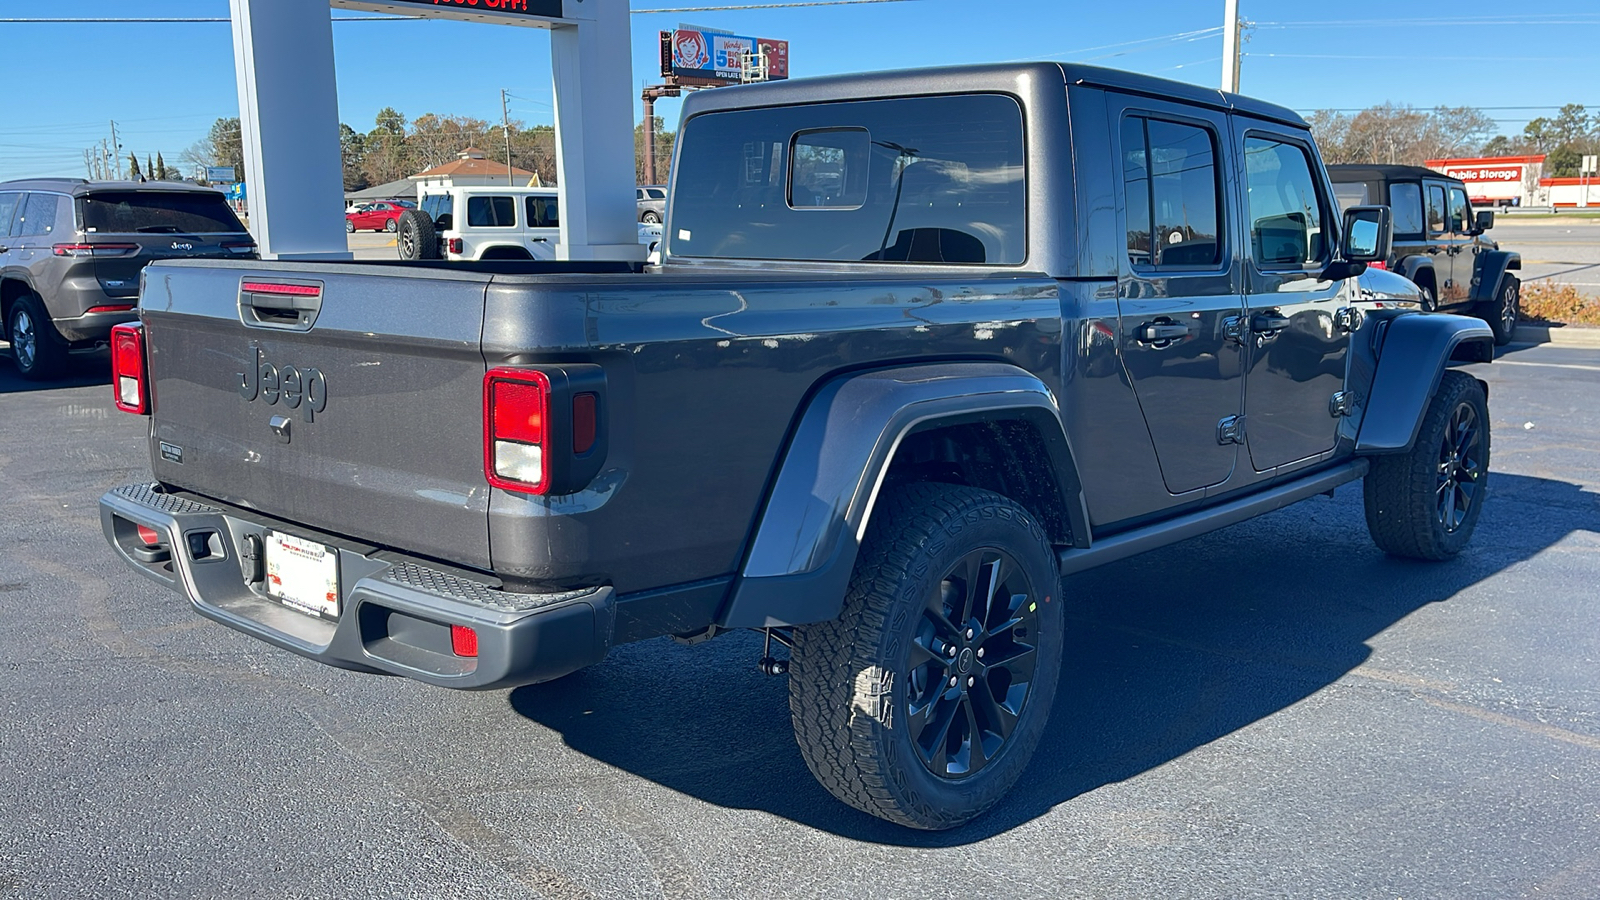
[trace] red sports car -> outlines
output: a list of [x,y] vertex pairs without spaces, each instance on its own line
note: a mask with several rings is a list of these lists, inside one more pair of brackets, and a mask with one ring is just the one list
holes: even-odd
[[346,214],[346,231],[369,230],[393,232],[397,230],[397,220],[407,207],[397,202],[381,201],[362,205]]

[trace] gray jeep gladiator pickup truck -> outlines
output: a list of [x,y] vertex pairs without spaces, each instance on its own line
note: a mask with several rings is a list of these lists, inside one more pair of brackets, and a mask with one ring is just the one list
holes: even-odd
[[161,261],[145,269],[139,317],[113,340],[117,405],[149,417],[153,482],[115,488],[101,500],[106,539],[134,569],[184,595],[202,615],[318,662],[479,690],[550,680],[601,661],[613,645],[667,634],[693,641],[738,628],[767,634],[766,672],[790,677],[792,720],[803,757],[827,790],[858,809],[917,829],[953,828],[988,810],[1022,774],[1053,705],[1071,586],[1062,576],[1265,513],[1364,477],[1368,526],[1380,548],[1403,556],[1444,560],[1464,547],[1481,512],[1490,450],[1485,386],[1447,363],[1488,357],[1494,337],[1481,320],[1419,312],[1414,286],[1363,265],[1388,253],[1387,207],[1338,208],[1307,126],[1290,110],[1213,90],[1097,68],[1031,63],[840,77],[698,92],[685,102],[661,264]]

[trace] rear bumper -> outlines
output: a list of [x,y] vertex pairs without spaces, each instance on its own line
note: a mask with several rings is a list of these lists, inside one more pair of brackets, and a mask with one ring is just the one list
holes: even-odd
[[[108,340],[111,328],[117,324],[137,319],[138,290],[136,281],[125,293],[110,294],[106,291],[102,284],[88,267],[80,267],[62,281],[54,295],[46,300],[54,327],[64,340],[74,343]],[[89,310],[107,306],[126,306],[125,310],[94,312]]]
[[[103,530],[114,551],[139,573],[186,596],[201,615],[318,662],[346,669],[401,675],[436,685],[460,689],[496,689],[554,679],[602,660],[609,650],[615,628],[615,603],[611,587],[552,594],[524,594],[502,590],[485,578],[334,539],[286,524],[273,525],[247,513],[160,491],[156,486],[135,483],[106,492],[100,503]],[[265,594],[259,560],[248,558],[271,529],[325,542],[337,549],[342,612],[337,621],[309,616],[287,607]],[[452,652],[451,625],[470,626],[477,634],[477,657],[459,657]],[[156,529],[167,552],[149,550],[136,532],[139,524]]]

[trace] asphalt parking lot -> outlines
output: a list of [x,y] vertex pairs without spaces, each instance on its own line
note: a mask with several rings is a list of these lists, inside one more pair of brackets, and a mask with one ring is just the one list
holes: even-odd
[[1494,476],[1475,546],[1450,564],[1386,559],[1366,538],[1358,487],[1070,579],[1069,656],[1048,733],[1024,781],[997,811],[960,831],[928,835],[898,829],[837,804],[810,778],[790,735],[784,680],[758,674],[759,638],[740,632],[694,648],[660,640],[620,647],[600,666],[551,684],[475,695],[327,669],[212,624],[114,559],[101,538],[95,502],[104,489],[148,476],[143,420],[112,410],[104,354],[81,359],[70,382],[43,388],[20,381],[0,350],[0,771],[0,897],[1287,897],[1592,898],[1600,894],[1600,362],[1600,351],[1519,346],[1479,372],[1491,383]]

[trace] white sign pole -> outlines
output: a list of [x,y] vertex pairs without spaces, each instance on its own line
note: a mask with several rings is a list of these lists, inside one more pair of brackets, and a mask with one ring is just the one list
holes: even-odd
[[263,259],[350,259],[341,218],[343,187],[331,20],[327,0],[230,0],[244,161],[244,176],[248,189],[250,227]]

